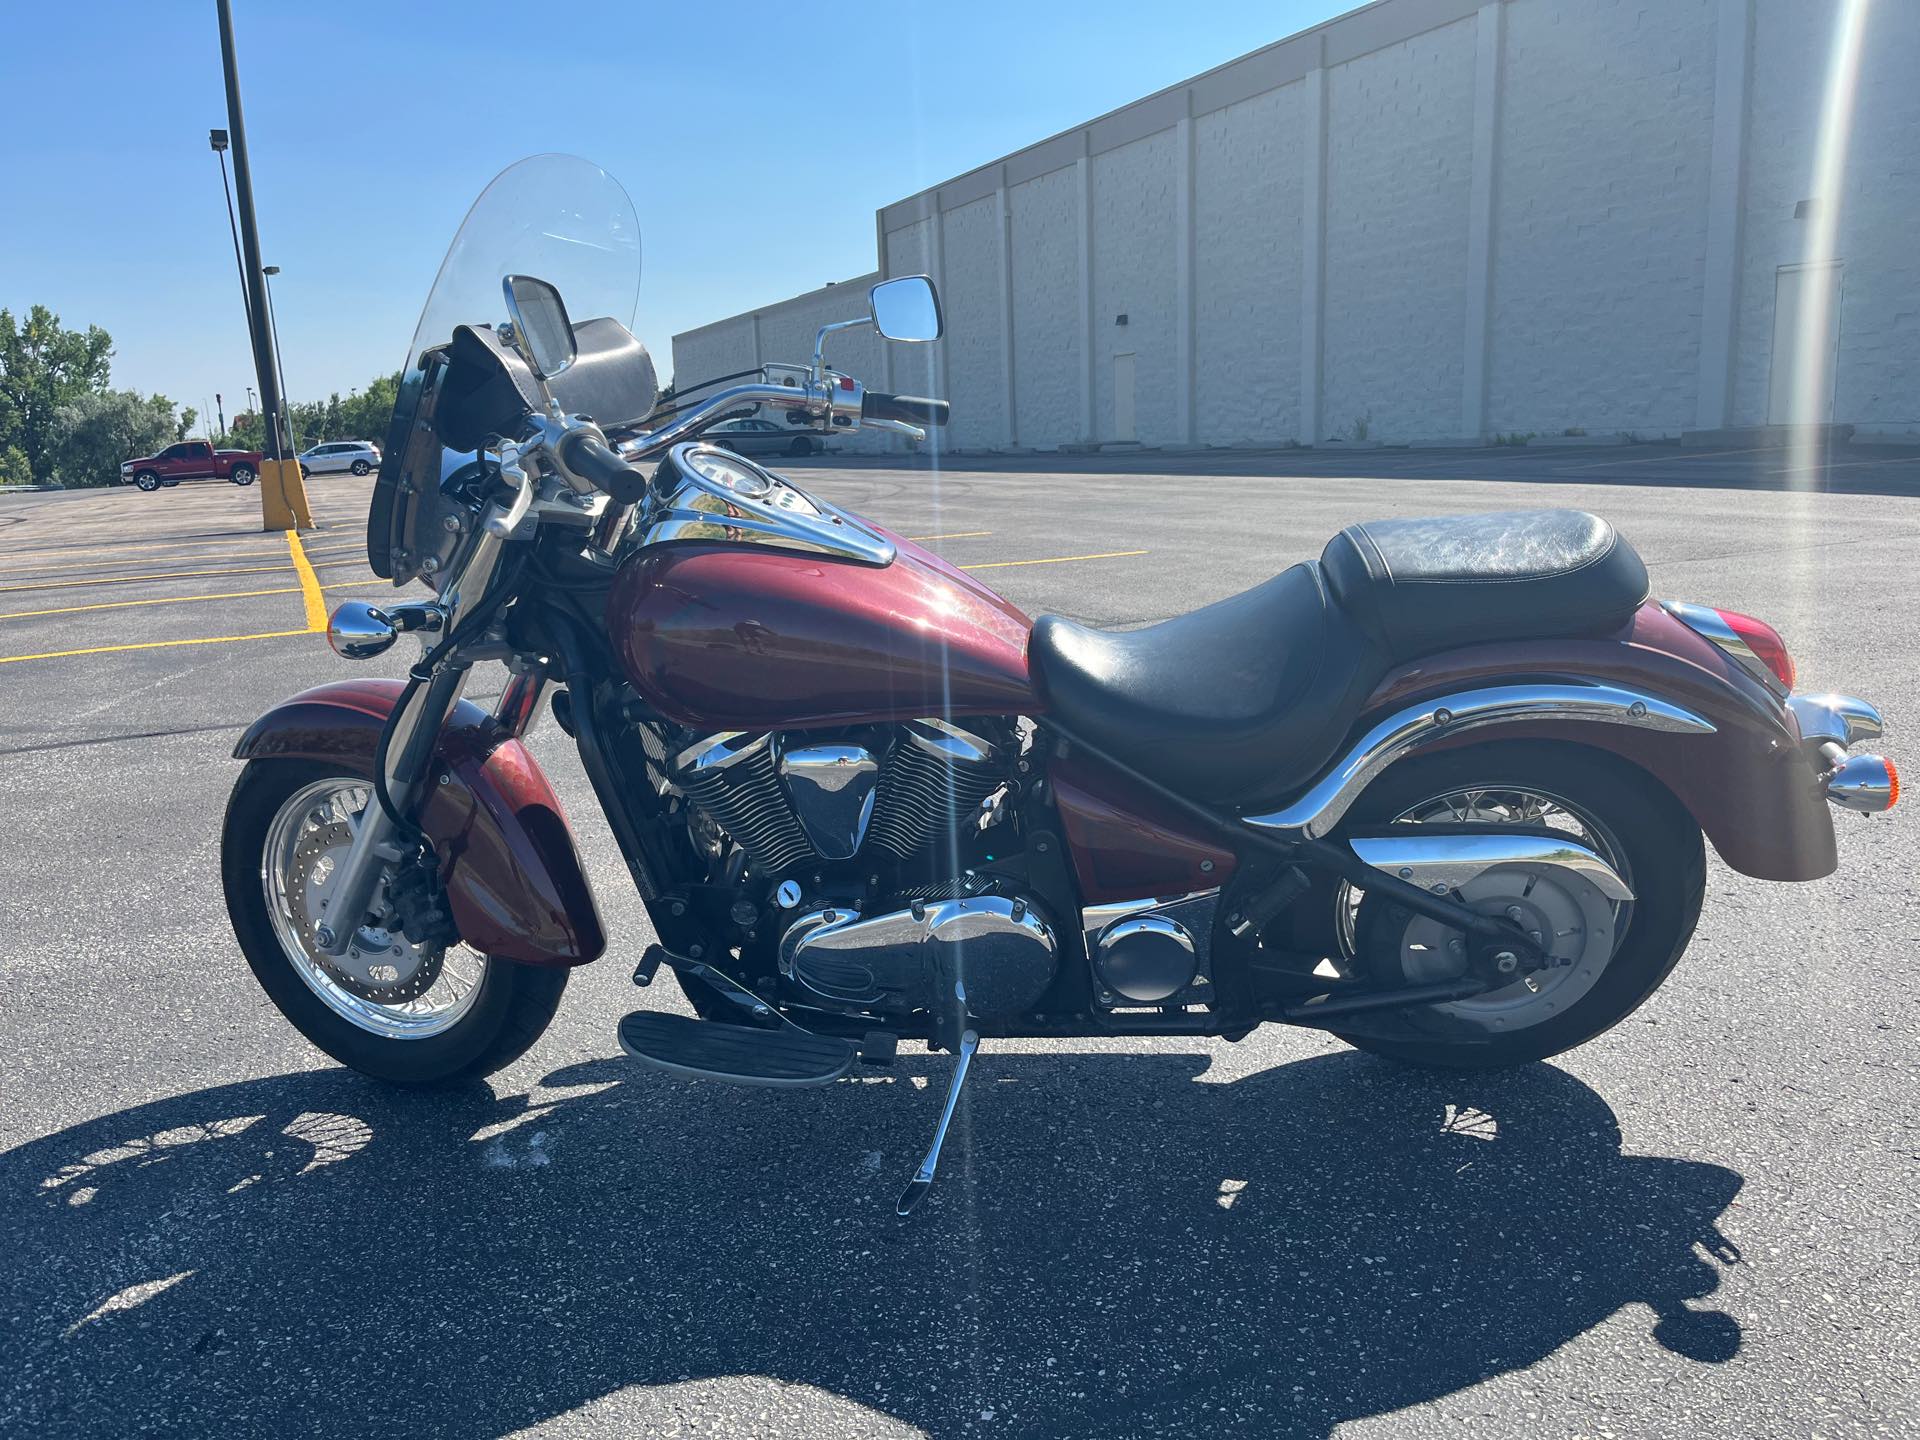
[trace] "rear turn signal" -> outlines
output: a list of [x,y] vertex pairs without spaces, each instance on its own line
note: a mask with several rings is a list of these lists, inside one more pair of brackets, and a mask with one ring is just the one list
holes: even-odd
[[1754,617],[1726,609],[1669,601],[1663,607],[1693,630],[1708,639],[1766,684],[1783,695],[1792,692],[1797,678],[1796,667],[1781,636],[1772,626]]

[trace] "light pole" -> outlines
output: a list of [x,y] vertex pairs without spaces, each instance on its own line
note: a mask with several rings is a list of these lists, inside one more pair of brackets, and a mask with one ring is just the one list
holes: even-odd
[[219,391],[214,395],[219,432],[223,437],[226,433],[223,408],[223,396]]
[[228,131],[224,129],[211,129],[209,133],[210,147],[218,156],[228,211],[235,256],[243,293],[243,307],[247,316],[250,334],[252,326],[251,301],[234,208],[232,194],[225,157],[230,143]]
[[291,402],[284,378],[283,354],[277,332],[277,311],[272,297],[271,278],[281,273],[280,266],[268,265],[261,268],[266,280],[265,290],[269,328],[272,334],[281,400],[287,416],[287,427],[290,439],[297,451],[298,439],[292,436],[293,424],[291,414]]
[[258,479],[264,529],[306,529],[313,525],[300,472],[291,454],[284,395],[280,387],[275,340],[265,312],[268,308],[247,138],[241,99],[231,0],[215,0],[222,55],[228,123],[231,139],[235,212],[242,247],[243,271],[249,298],[249,318],[256,376],[259,384],[266,423],[266,456]]
[[246,386],[245,389],[248,399],[249,410],[257,413],[258,407],[258,403],[255,390],[252,386]]

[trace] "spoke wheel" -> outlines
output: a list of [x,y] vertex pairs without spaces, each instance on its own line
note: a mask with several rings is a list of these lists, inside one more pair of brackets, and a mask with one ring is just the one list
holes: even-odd
[[[263,851],[261,873],[271,923],[293,969],[327,1007],[358,1028],[389,1039],[421,1039],[444,1033],[463,1019],[478,993],[486,959],[462,944],[446,951],[410,940],[401,931],[371,924],[358,925],[345,955],[334,957],[321,949],[316,933],[326,921],[332,886],[372,796],[370,786],[356,780],[330,779],[307,785],[287,798],[274,818]],[[383,908],[377,895],[373,910]]]
[[[1495,866],[1471,880],[1457,893],[1472,909],[1513,922],[1537,937],[1552,963],[1469,999],[1371,1012],[1342,1022],[1341,1037],[1364,1049],[1410,1063],[1455,1068],[1490,1068],[1540,1059],[1583,1043],[1617,1024],[1655,992],[1683,953],[1699,916],[1705,877],[1704,847],[1698,827],[1672,794],[1635,766],[1603,752],[1552,741],[1499,741],[1416,758],[1392,767],[1364,793],[1347,822],[1356,831],[1494,828],[1565,835],[1605,860],[1634,892],[1631,901],[1613,901],[1577,872],[1543,863]],[[1338,885],[1333,896],[1334,965],[1347,979],[1388,988],[1468,975],[1468,945],[1457,930],[1408,911],[1379,890],[1365,896]]]
[[277,1008],[307,1039],[338,1061],[377,1079],[411,1087],[455,1083],[495,1072],[524,1054],[553,1019],[571,972],[565,967],[520,964],[461,945],[417,944],[377,892],[343,956],[326,955],[317,944],[320,926],[334,924],[331,891],[355,830],[373,797],[365,774],[342,773],[338,763],[269,757],[248,762],[229,800],[222,838],[222,877],[229,918],[250,971]]

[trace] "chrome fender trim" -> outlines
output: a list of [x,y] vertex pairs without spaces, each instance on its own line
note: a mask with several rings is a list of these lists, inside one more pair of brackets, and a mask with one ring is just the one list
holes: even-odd
[[1785,701],[1798,725],[1803,742],[1813,745],[1829,741],[1847,747],[1862,741],[1881,737],[1884,732],[1884,722],[1879,710],[1859,697],[1835,693],[1812,695],[1794,693]]
[[1502,865],[1551,866],[1569,871],[1592,883],[1609,901],[1629,901],[1636,898],[1624,880],[1601,856],[1569,839],[1501,833],[1492,829],[1485,835],[1454,834],[1359,837],[1351,840],[1351,849],[1366,864],[1435,892],[1456,890],[1489,869]]
[[1495,686],[1438,697],[1400,710],[1376,724],[1295,801],[1272,813],[1244,817],[1244,823],[1263,829],[1322,838],[1334,828],[1361,793],[1382,771],[1426,743],[1467,730],[1501,724],[1548,720],[1616,724],[1670,733],[1709,735],[1717,728],[1703,717],[1659,697],[1612,686],[1568,681]]

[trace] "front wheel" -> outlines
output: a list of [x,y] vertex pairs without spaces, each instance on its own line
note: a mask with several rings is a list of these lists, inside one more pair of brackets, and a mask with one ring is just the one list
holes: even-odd
[[[1549,948],[1549,967],[1467,1000],[1378,1015],[1344,1039],[1362,1049],[1413,1064],[1456,1069],[1497,1068],[1546,1058],[1584,1043],[1618,1024],[1649,998],[1671,972],[1692,937],[1704,895],[1705,861],[1701,832],[1683,806],[1645,772],[1611,755],[1572,745],[1508,740],[1395,765],[1364,794],[1347,826],[1486,825],[1561,831],[1608,862],[1634,893],[1631,901],[1609,901],[1576,875],[1556,867],[1497,867],[1465,885],[1460,894],[1474,909],[1515,920]],[[1466,973],[1465,949],[1453,932],[1380,896],[1356,897],[1342,886],[1335,915],[1349,973],[1374,984],[1399,985],[1453,979]]]
[[308,1039],[340,1063],[385,1081],[419,1087],[490,1075],[524,1054],[552,1020],[569,977],[566,968],[527,966],[482,954],[463,944],[446,947],[415,941],[402,931],[363,925],[345,957],[324,954],[315,937],[325,915],[329,887],[371,796],[370,782],[330,764],[265,759],[246,766],[228,804],[222,844],[223,881],[230,921],[250,968],[274,1004]]
[[253,484],[256,477],[255,471],[249,466],[243,465],[236,465],[231,472],[230,478],[233,484],[244,487]]
[[797,436],[789,443],[788,450],[789,455],[800,457],[807,456],[813,453],[814,442],[806,436]]
[[161,486],[161,480],[157,473],[149,470],[137,473],[134,477],[134,483],[141,492],[151,493],[157,491]]

